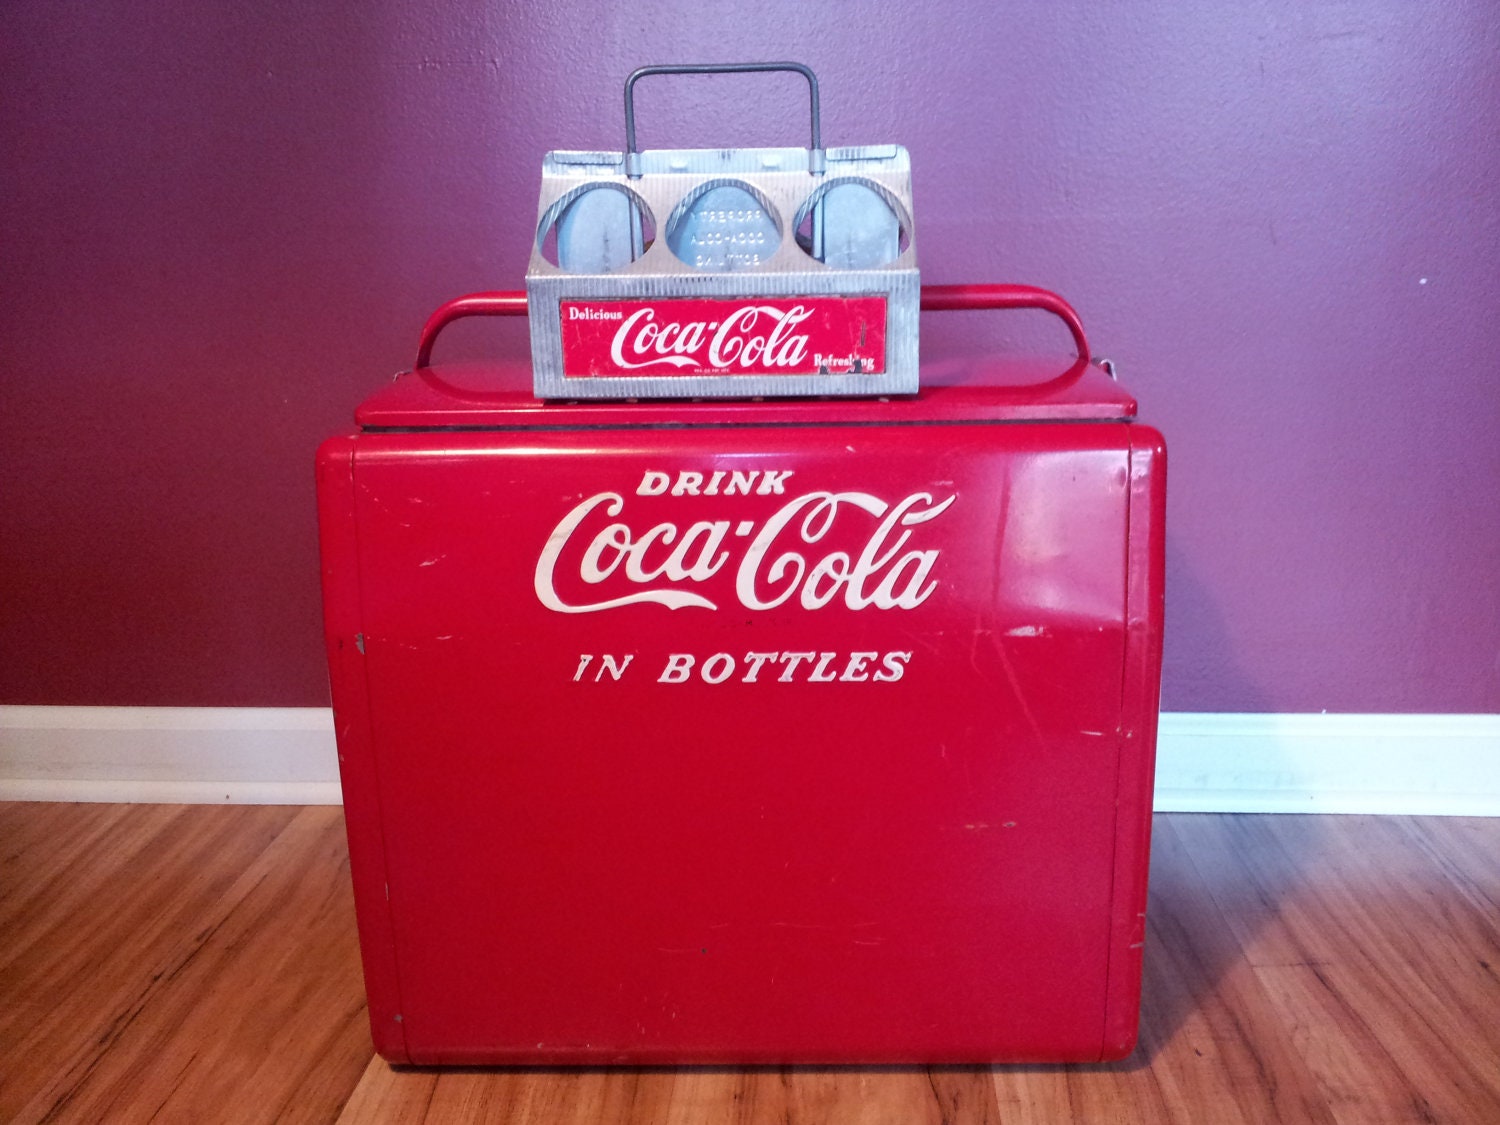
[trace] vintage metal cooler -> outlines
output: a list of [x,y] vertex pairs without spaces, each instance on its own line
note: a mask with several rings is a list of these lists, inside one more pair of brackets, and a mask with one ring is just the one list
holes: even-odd
[[[1136,1040],[1161,639],[1164,447],[1127,392],[1092,363],[1075,320],[1080,358],[925,357],[915,396],[780,401],[538,402],[525,363],[427,366],[433,335],[453,315],[525,309],[517,295],[460,300],[428,327],[421,363],[359,408],[357,431],[324,444],[317,463],[326,626],[358,919],[375,1045],[392,1062],[554,1064],[1099,1060],[1125,1055]],[[923,308],[1037,306],[1072,317],[1051,294],[999,286],[923,290]]]

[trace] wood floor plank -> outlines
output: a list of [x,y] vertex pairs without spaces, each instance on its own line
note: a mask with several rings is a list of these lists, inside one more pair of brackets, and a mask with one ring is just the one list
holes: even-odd
[[136,975],[137,993],[128,1006],[70,1054],[42,1089],[15,1116],[16,1120],[144,1120],[158,1114],[175,1120],[328,1120],[353,1087],[369,1056],[340,811],[336,809],[301,809],[195,924],[180,945],[155,965],[141,964]]
[[[89,815],[78,817],[65,813],[69,806],[49,804],[34,806],[43,811],[41,816],[19,817],[8,811],[3,814],[6,836],[15,829],[23,844],[4,868],[3,898],[0,902],[0,926],[16,936],[0,950],[0,973],[27,955],[36,944],[49,944],[60,922],[74,918],[79,910],[122,884],[124,876],[136,871],[137,859],[155,835],[179,819],[171,806],[148,806],[142,814],[127,818],[121,805],[91,805]],[[26,831],[27,826],[40,830],[39,838]],[[24,966],[13,971],[21,975],[30,975]],[[104,810],[104,815],[93,814],[94,809]],[[8,802],[7,811],[19,807]]]
[[[918,1067],[878,1069],[862,1068],[789,1068],[784,1074],[788,1120],[822,1123],[850,1122],[859,1125],[882,1125],[902,1123],[913,1125],[937,1125],[944,1120],[943,1105],[934,1076],[945,1073]],[[992,1088],[982,1096],[971,1094],[970,1100],[982,1111],[996,1103]]]
[[787,1094],[788,1070],[762,1067],[744,1070],[729,1068],[683,1069],[675,1075],[665,1116],[661,1119],[665,1125],[753,1125],[757,1122],[790,1120]]
[[1239,933],[1248,963],[1265,985],[1282,1020],[1292,1028],[1326,1098],[1342,1123],[1384,1120],[1500,1121],[1500,1010],[1479,962],[1485,959],[1485,927],[1462,892],[1408,840],[1400,823],[1384,818],[1281,817],[1270,823],[1263,818],[1199,818],[1178,826],[1193,837],[1194,861],[1211,873],[1212,891],[1228,923]]
[[1262,968],[1258,972],[1279,1010],[1296,1013],[1293,1032],[1299,1050],[1316,1075],[1331,1113],[1341,1125],[1390,1125],[1413,1122],[1482,1122],[1488,1118],[1438,1113],[1407,1072],[1403,1060],[1388,1050],[1372,1025],[1350,1006],[1347,997],[1339,993],[1330,979],[1331,966],[1293,965]]
[[[0,1057],[14,1061],[0,1070],[0,1120],[9,1120],[59,1076],[29,1064],[30,1059],[84,1066],[143,1005],[161,977],[184,962],[204,943],[220,903],[243,867],[250,866],[297,810],[238,806],[238,810],[175,806],[140,806],[128,816],[106,820],[104,836],[89,830],[96,822],[91,806],[48,806],[59,840],[56,855],[69,857],[61,864],[45,861],[44,853],[17,878],[33,884],[37,901],[30,916],[7,926],[6,954],[0,972]],[[68,841],[79,826],[88,848],[77,853]]]
[[945,1067],[932,1070],[929,1076],[940,1112],[939,1121],[944,1122],[972,1122],[978,1125],[998,1125],[1002,1122],[992,1068]]
[[1333,1125],[1311,1073],[1305,1068],[1288,1033],[1244,959],[1240,941],[1216,909],[1209,889],[1173,822],[1161,824],[1154,840],[1158,877],[1148,907],[1148,974],[1143,984],[1143,1050],[1171,1120],[1209,1119],[1218,1122],[1297,1121]]
[[1500,822],[1420,818],[1176,816],[1158,817],[1148,922],[1141,1047],[1129,1061],[1095,1066],[1002,1067],[529,1069],[395,1070],[371,1056],[339,809],[0,806],[0,1121],[612,1122],[716,1125],[968,1122],[995,1123],[1311,1122],[1315,1125],[1500,1121]]
[[[993,1069],[992,1080],[995,1087],[999,1117],[1008,1125],[1067,1125],[1080,1119],[1074,1107],[1071,1083],[1074,1068],[1058,1066],[1016,1067],[1005,1066]],[[1120,1113],[1119,1125],[1135,1125],[1148,1119],[1129,1111]],[[1114,1081],[1107,1079],[1106,1085],[1112,1087]],[[1157,1120],[1165,1120],[1164,1112]]]
[[665,1121],[675,1079],[674,1071],[659,1069],[631,1070],[454,1069],[441,1071],[425,1068],[392,1068],[378,1059],[372,1061],[338,1120],[341,1125],[368,1125],[381,1122],[552,1123],[559,1125],[599,1122]]
[[1458,818],[1400,818],[1407,838],[1440,870],[1473,908],[1475,917],[1493,934],[1492,943],[1500,939],[1500,818]]
[[437,1072],[397,1071],[379,1057],[371,1057],[336,1121],[338,1125],[423,1125],[439,1078]]
[[[498,1091],[476,1079],[491,1076],[469,1075],[450,1083],[441,1079],[433,1103],[433,1121],[476,1120],[446,1112],[450,1106],[484,1107],[483,1122],[514,1122],[518,1125],[541,1125],[545,1122],[572,1125],[606,1121],[661,1121],[665,1117],[676,1075],[669,1069],[617,1070],[515,1071],[504,1075]],[[458,1092],[462,1079],[468,1078],[463,1102],[444,1098],[449,1091]]]
[[[1480,1057],[1500,1057],[1500,983],[1483,966],[1500,960],[1500,932],[1489,904],[1473,902],[1442,864],[1436,863],[1415,841],[1409,819],[1384,817],[1290,818],[1276,824],[1283,867],[1291,867],[1290,857],[1319,856],[1315,868],[1304,864],[1306,893],[1289,897],[1279,927],[1295,945],[1315,951],[1310,960],[1339,966],[1377,979],[1380,994],[1397,998],[1409,1008],[1426,1012],[1435,1032]],[[1262,964],[1253,948],[1246,951],[1251,963]],[[1275,858],[1268,851],[1264,871]]]
[[676,1125],[704,1122],[752,1125],[775,1122],[883,1123],[994,1122],[999,1114],[987,1067],[832,1067],[794,1066],[752,1068],[747,1070],[686,1068],[676,1073],[665,1120]]
[[[57,891],[73,887],[77,877],[76,858],[93,852],[98,838],[112,831],[126,819],[137,819],[127,805],[101,803],[82,806],[79,813],[58,811],[76,808],[54,803],[0,802],[0,931],[21,932],[17,923],[35,916],[36,905],[56,898]],[[72,867],[73,878],[66,878],[63,873]],[[9,951],[0,950],[1,957]]]
[[1000,1119],[987,1067],[818,1068],[796,1067],[568,1070],[393,1070],[377,1060],[371,1064],[340,1118],[341,1125],[390,1120],[433,1122],[512,1122],[518,1125],[580,1125],[599,1121],[665,1123],[671,1125],[755,1125],[790,1122],[862,1125],[918,1125],[946,1122],[998,1123]]
[[1007,1122],[1142,1122],[1211,1120],[1215,1123],[1293,1121],[1333,1125],[1313,1075],[1304,1065],[1289,1034],[1245,961],[1237,940],[1220,915],[1171,818],[1158,818],[1154,836],[1140,1044],[1133,1058],[1111,1065],[997,1069],[995,1084]]

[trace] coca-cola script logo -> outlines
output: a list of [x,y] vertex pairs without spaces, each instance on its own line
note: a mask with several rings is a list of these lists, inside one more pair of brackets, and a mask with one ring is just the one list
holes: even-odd
[[[940,499],[922,490],[891,501],[864,491],[811,491],[792,496],[785,487],[792,471],[679,472],[675,485],[667,472],[647,471],[634,492],[641,495],[704,496],[787,496],[764,520],[699,519],[682,528],[674,520],[633,526],[624,494],[607,490],[582,499],[558,522],[540,553],[535,572],[535,593],[544,606],[559,613],[590,613],[639,603],[717,609],[719,604],[701,591],[715,576],[732,571],[734,596],[745,609],[769,611],[796,598],[802,609],[817,610],[837,601],[850,609],[914,609],[928,599],[938,585],[931,573],[941,551],[913,546],[913,529],[938,518],[953,505],[956,495]],[[590,592],[607,584],[630,591],[602,597],[563,597],[558,587]]]
[[885,369],[885,300],[881,297],[802,297],[796,298],[676,299],[641,302],[562,301],[560,309],[565,375],[574,378],[622,376],[875,374]]

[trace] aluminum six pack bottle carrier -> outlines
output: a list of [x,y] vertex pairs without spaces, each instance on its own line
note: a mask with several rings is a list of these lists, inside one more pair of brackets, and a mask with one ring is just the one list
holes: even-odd
[[[423,330],[416,366],[358,407],[355,429],[320,448],[318,494],[326,634],[356,908],[374,1046],[391,1062],[429,1064],[933,1063],[1102,1060],[1132,1050],[1138,1019],[1162,624],[1165,445],[1136,418],[1136,400],[1093,361],[1077,314],[1057,295],[1017,285],[923,287],[922,310],[1041,308],[1066,322],[1077,356],[924,351],[919,389],[908,395],[616,402],[538,394],[529,362],[433,363],[434,342],[449,322],[469,315],[549,316],[535,291],[477,294],[444,305]],[[708,279],[762,283],[755,269]]]
[[[550,151],[544,159],[536,238],[527,275],[535,392],[549,398],[656,398],[896,394],[917,390],[918,279],[909,156],[895,144],[823,149],[817,78],[797,62],[732,65],[643,67],[625,85],[626,148],[624,152]],[[807,79],[811,106],[810,147],[639,151],[636,144],[634,86],[647,75],[792,70]]]

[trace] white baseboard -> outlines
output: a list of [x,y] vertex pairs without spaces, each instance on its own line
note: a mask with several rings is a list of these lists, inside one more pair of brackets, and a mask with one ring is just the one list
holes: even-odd
[[1500,816],[1500,714],[1256,714],[1162,713],[1160,720],[1155,805],[1158,811],[1350,813]]
[[[1156,792],[1157,810],[1191,812],[1294,812],[1500,816],[1500,715],[1372,715],[1168,713],[1161,715]],[[0,800],[337,804],[340,796],[331,712],[320,708],[201,708],[0,706]]]
[[332,716],[328,708],[204,708],[0,706],[0,799],[17,800],[288,804],[338,804],[341,800]]

